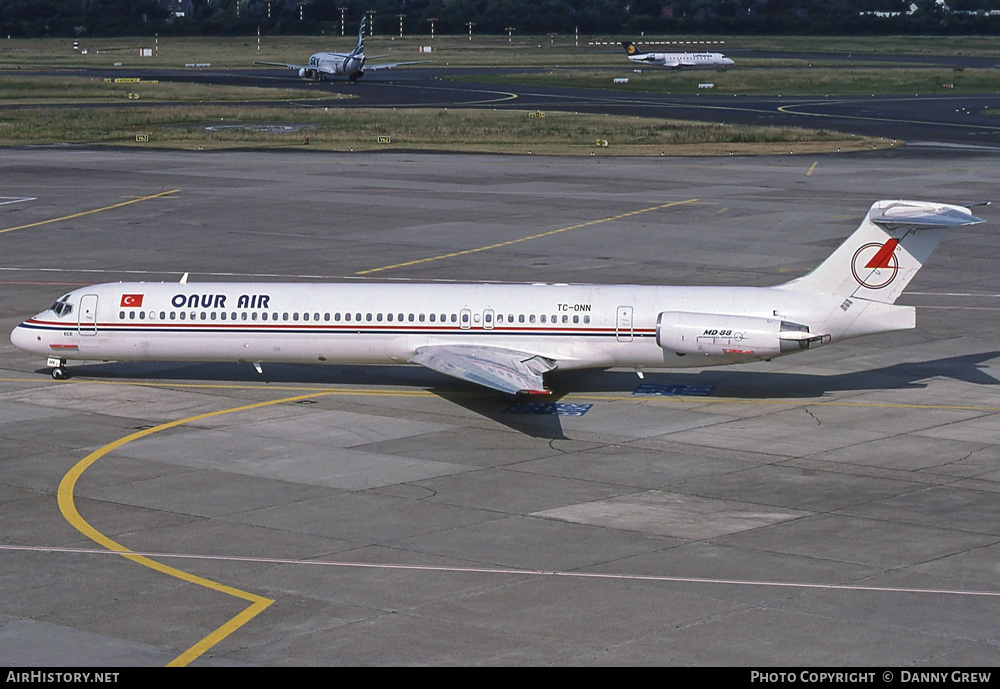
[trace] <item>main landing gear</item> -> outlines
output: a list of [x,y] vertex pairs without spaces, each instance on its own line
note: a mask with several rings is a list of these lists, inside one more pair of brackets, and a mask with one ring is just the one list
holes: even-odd
[[66,362],[64,359],[48,358],[47,365],[52,367],[51,375],[54,380],[64,380],[69,379],[70,375],[66,366]]

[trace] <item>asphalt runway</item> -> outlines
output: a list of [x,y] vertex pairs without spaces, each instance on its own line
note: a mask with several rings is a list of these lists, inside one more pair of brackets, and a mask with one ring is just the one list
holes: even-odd
[[[993,666],[998,650],[1000,531],[1000,286],[997,206],[975,209],[988,223],[951,232],[900,300],[918,307],[918,329],[854,340],[761,364],[675,372],[594,371],[553,376],[556,408],[517,408],[504,398],[417,367],[266,366],[261,376],[249,365],[78,363],[67,382],[52,381],[41,361],[0,340],[0,664],[8,666],[469,665]],[[121,151],[66,147],[8,149],[0,157],[0,271],[3,333],[78,285],[117,280],[314,280],[456,280],[769,285],[804,274],[852,232],[872,202],[885,197],[965,203],[996,198],[1000,157],[973,148],[906,147],[870,153],[800,157],[681,159],[548,158],[462,155]]]
[[[442,107],[569,111],[764,126],[788,126],[831,130],[903,141],[913,145],[973,147],[1000,152],[1000,118],[988,113],[1000,110],[1000,94],[956,94],[945,91],[902,95],[834,96],[732,96],[705,91],[695,94],[645,93],[609,89],[598,90],[478,83],[475,76],[512,70],[406,67],[384,72],[371,72],[355,83],[339,80],[309,82],[284,69],[210,70],[86,70],[75,72],[82,77],[135,77],[171,81],[301,89],[309,107],[438,108]],[[928,63],[943,62],[982,68],[983,58],[923,58]],[[629,64],[607,69],[609,84],[614,77],[633,75]],[[132,101],[110,107],[148,107],[156,103]],[[709,83],[714,70],[700,70]],[[895,58],[883,67],[889,70],[898,66]],[[303,102],[289,102],[289,107],[303,107]],[[786,57],[806,57],[798,53]]]

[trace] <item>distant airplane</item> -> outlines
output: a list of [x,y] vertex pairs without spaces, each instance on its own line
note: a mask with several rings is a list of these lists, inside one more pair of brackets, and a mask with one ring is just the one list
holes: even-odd
[[68,360],[250,362],[260,373],[263,362],[374,364],[418,364],[447,375],[510,394],[548,394],[543,378],[550,370],[631,367],[641,376],[644,368],[704,367],[766,360],[853,337],[915,327],[915,308],[893,304],[950,228],[984,222],[963,206],[897,200],[875,202],[858,228],[838,249],[809,274],[773,287],[445,283],[187,283],[185,274],[180,283],[109,283],[80,288],[59,297],[51,307],[15,327],[10,341],[21,350],[47,356],[53,378],[66,379]]
[[418,64],[423,61],[406,62],[372,65],[366,65],[364,52],[365,18],[361,22],[356,47],[349,53],[337,53],[327,52],[315,53],[310,57],[307,65],[303,65],[284,63],[255,61],[254,65],[279,66],[295,70],[301,78],[320,81],[337,76],[346,76],[351,83],[362,77],[365,72],[389,69],[403,65]]
[[632,42],[624,40],[621,44],[625,50],[628,59],[634,63],[676,69],[683,67],[712,66],[732,66],[735,62],[720,53],[712,52],[692,52],[670,53],[641,52]]

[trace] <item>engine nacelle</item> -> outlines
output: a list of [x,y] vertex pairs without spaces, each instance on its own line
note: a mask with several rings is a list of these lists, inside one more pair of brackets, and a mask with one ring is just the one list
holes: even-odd
[[309,74],[307,70],[303,68],[299,68],[298,72],[298,76],[301,78],[308,78]]
[[709,356],[732,356],[764,359],[830,342],[830,335],[812,334],[807,326],[778,319],[726,314],[712,314],[688,312],[661,312],[657,318],[656,341],[661,348],[680,354],[699,354]]

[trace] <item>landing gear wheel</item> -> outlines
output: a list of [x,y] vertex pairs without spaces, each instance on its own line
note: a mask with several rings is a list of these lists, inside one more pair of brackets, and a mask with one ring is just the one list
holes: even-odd
[[69,373],[67,369],[63,366],[59,366],[52,369],[51,374],[52,378],[56,380],[64,380],[69,378]]

